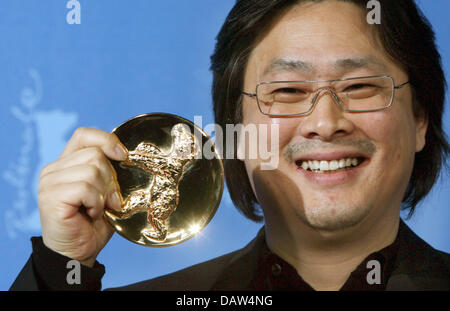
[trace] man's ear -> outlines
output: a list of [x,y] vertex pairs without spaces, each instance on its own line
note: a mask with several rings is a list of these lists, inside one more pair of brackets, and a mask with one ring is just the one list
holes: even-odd
[[423,114],[416,118],[416,152],[420,152],[424,148],[426,141],[426,134],[428,126],[428,117]]

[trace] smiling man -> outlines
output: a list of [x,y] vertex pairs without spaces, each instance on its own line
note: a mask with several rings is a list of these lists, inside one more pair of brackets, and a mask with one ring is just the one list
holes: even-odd
[[[450,256],[434,249],[412,232],[400,218],[402,205],[413,213],[416,206],[430,191],[450,150],[442,128],[442,117],[445,94],[445,81],[431,28],[412,1],[381,1],[381,23],[372,25],[366,22],[366,1],[239,0],[228,16],[217,38],[217,45],[212,58],[214,111],[217,123],[224,128],[229,124],[278,126],[279,136],[276,145],[269,137],[264,143],[279,150],[278,166],[273,170],[262,169],[263,159],[224,159],[228,189],[235,205],[248,219],[263,220],[265,225],[256,238],[243,249],[162,277],[119,288],[127,290],[450,290]],[[39,201],[44,238],[34,238],[32,255],[11,289],[100,289],[104,268],[95,258],[113,234],[102,217],[104,207],[117,208],[111,181],[113,175],[105,157],[118,160],[122,157],[116,136],[98,130],[82,129],[76,132],[59,160],[44,169],[41,176]],[[83,263],[81,274],[84,281],[76,286],[66,284],[66,264],[72,258]],[[87,206],[87,214],[80,215],[80,205]]]
[[245,98],[243,104],[243,123],[277,123],[280,128],[280,153],[286,155],[276,171],[261,171],[258,161],[246,161],[247,174],[264,213],[267,243],[271,250],[292,265],[309,284],[318,289],[340,289],[349,275],[362,260],[372,252],[380,250],[394,241],[397,234],[401,202],[413,168],[415,152],[421,151],[425,142],[426,120],[413,118],[411,88],[407,85],[397,90],[393,99],[394,81],[403,82],[408,80],[408,74],[380,48],[360,9],[352,3],[332,2],[310,3],[294,6],[281,15],[267,34],[256,46],[250,55],[244,78],[244,90],[250,90],[263,81],[324,81],[320,82],[285,82],[259,85],[256,93],[261,111],[257,109],[255,99]]
[[[225,122],[252,124],[276,124],[279,128],[279,154],[283,155],[276,170],[261,170],[261,160],[225,160],[228,187],[235,204],[250,218],[256,220],[263,216],[265,224],[264,236],[267,255],[278,276],[274,279],[270,270],[256,288],[265,289],[315,289],[319,290],[358,289],[409,289],[449,288],[449,256],[434,250],[414,235],[399,218],[402,203],[413,212],[417,203],[429,190],[449,149],[441,128],[445,83],[433,39],[433,35],[412,1],[381,1],[381,25],[369,25],[366,20],[365,1],[256,1],[238,1],[218,37],[218,45],[213,60],[216,119]],[[366,282],[368,264],[372,258],[379,258],[383,272],[380,284],[373,286]],[[436,162],[427,168],[420,162]],[[222,93],[223,89],[231,90],[225,97]],[[257,213],[260,206],[263,214]]]

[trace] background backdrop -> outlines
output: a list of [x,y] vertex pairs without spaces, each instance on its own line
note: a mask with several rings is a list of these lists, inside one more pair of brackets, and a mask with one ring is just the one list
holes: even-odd
[[[66,8],[67,0],[2,0],[0,4],[0,191],[0,291],[8,289],[31,253],[30,236],[40,235],[40,223],[36,199],[39,174],[42,167],[56,159],[75,129],[80,126],[94,127],[109,131],[131,117],[144,113],[161,111],[176,114],[191,120],[197,115],[203,116],[203,126],[213,122],[210,93],[211,75],[209,71],[209,58],[215,45],[215,37],[234,1],[188,0],[151,1],[147,0],[79,0],[81,7],[81,24],[69,24],[66,19],[70,9]],[[189,241],[169,248],[148,248],[131,243],[116,234],[97,259],[106,266],[107,272],[103,280],[103,288],[124,285],[172,272],[240,248],[252,239],[261,225],[248,221],[236,211],[225,191],[221,205],[215,217],[204,231]],[[408,223],[415,232],[435,248],[450,252],[450,178],[447,173],[441,180]],[[449,20],[450,0],[421,0],[419,4],[435,29],[445,71],[449,80],[450,58]],[[444,121],[446,134],[450,133],[450,119],[448,101]]]

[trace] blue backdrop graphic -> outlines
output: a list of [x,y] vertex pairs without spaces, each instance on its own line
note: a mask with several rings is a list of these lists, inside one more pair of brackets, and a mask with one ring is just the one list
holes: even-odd
[[[56,159],[75,129],[80,126],[94,127],[109,131],[131,117],[148,112],[164,112],[173,113],[191,120],[197,115],[203,117],[203,125],[213,123],[210,87],[209,57],[213,51],[216,35],[234,1],[182,0],[151,1],[145,0],[79,0],[81,7],[81,24],[69,24],[66,18],[69,11],[66,0],[2,0],[0,4],[0,146],[0,197],[2,202],[0,208],[0,290],[7,290],[32,252],[29,238],[40,234],[40,223],[36,199],[39,174],[42,167]],[[221,205],[215,217],[202,233],[187,242],[168,248],[147,248],[130,243],[116,234],[97,259],[106,265],[107,272],[103,280],[103,288],[123,285],[168,273],[223,254],[244,246],[254,236],[261,225],[250,222],[237,212],[225,191]],[[408,223],[416,233],[435,248],[450,252],[449,230],[450,224],[450,178],[447,173],[439,182]],[[449,80],[450,59],[449,20],[450,0],[421,0],[419,4],[435,29],[445,71]],[[444,123],[446,134],[450,133],[450,115],[447,101]]]

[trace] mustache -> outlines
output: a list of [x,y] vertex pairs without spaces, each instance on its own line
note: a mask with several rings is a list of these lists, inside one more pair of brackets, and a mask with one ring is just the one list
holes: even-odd
[[290,143],[284,148],[283,155],[287,161],[292,162],[295,156],[304,154],[313,150],[319,150],[336,149],[339,147],[350,147],[352,150],[361,152],[371,157],[376,151],[376,145],[371,141],[367,139],[356,139],[342,138],[338,138],[330,142],[325,142],[318,140],[313,140],[302,142],[296,142]]

